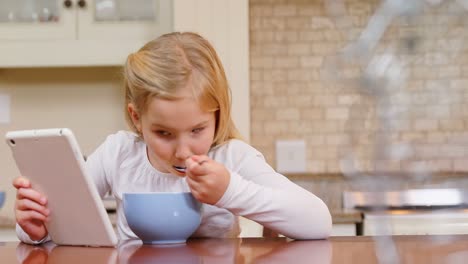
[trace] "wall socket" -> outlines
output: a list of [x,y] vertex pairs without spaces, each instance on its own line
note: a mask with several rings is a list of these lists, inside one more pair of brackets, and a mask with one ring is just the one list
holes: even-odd
[[277,140],[276,143],[276,170],[281,173],[299,173],[306,172],[306,144],[304,140]]

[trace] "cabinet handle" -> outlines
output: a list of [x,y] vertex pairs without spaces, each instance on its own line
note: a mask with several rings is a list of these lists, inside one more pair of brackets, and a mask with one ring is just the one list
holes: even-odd
[[78,5],[81,9],[82,8],[86,7],[86,1],[84,0],[80,0],[78,1]]
[[66,8],[70,8],[72,5],[73,4],[71,0],[66,0],[64,1],[64,5]]

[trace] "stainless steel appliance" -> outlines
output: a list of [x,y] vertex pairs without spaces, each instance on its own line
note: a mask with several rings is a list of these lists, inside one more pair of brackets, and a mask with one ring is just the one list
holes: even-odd
[[354,192],[346,191],[343,195],[343,204],[345,208],[350,208],[361,211],[363,215],[362,235],[404,235],[427,234],[468,234],[468,190],[462,189],[411,189],[400,191],[370,192]]

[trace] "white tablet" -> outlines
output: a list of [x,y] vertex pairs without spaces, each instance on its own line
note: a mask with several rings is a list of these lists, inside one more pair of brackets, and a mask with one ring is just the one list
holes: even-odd
[[6,140],[11,149],[14,158],[21,174],[30,180],[33,188],[44,194],[48,199],[48,207],[51,211],[50,220],[46,225],[50,236],[53,242],[59,245],[100,246],[117,246],[117,239],[115,233],[93,180],[86,174],[84,159],[76,140],[71,130],[64,128],[53,129],[13,131],[6,133]]

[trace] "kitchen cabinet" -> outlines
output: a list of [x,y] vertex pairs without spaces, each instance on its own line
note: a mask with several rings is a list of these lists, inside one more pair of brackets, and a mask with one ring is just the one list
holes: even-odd
[[173,12],[171,0],[28,0],[19,1],[5,0],[0,3],[0,62],[0,67],[68,66],[105,65],[121,65],[129,53],[136,50],[149,40],[167,32],[173,31]]
[[[232,91],[232,110],[233,118],[244,139],[249,142],[250,131],[249,70],[249,41],[248,0],[115,0],[120,3],[127,2],[134,5],[144,3],[157,3],[155,11],[156,21],[152,22],[136,20],[116,20],[110,12],[100,16],[102,20],[96,19],[96,6],[100,3],[106,3],[114,1],[86,0],[85,8],[78,7],[78,0],[70,0],[73,6],[69,8],[64,7],[65,0],[60,1],[52,0],[2,0],[0,4],[0,68],[42,67],[118,66],[123,64],[128,54],[135,51],[148,41],[165,32],[174,31],[191,31],[198,32],[213,44],[221,59]],[[5,3],[12,3],[21,6],[32,1],[40,6],[48,2],[48,11],[40,11],[34,19],[24,15],[23,21],[9,21],[9,14]]]
[[[368,236],[389,235],[445,235],[468,234],[468,227],[466,223],[468,222],[468,210],[465,208],[451,208],[425,210],[421,209],[417,210],[393,210],[378,212],[369,212],[365,214],[364,223],[364,235]],[[440,196],[436,199],[441,199]]]
[[357,235],[356,230],[356,224],[350,224],[352,223],[346,224],[342,224],[344,223],[340,224],[334,224],[333,223],[331,236],[355,236]]
[[239,237],[262,237],[263,235],[263,226],[249,219],[243,217],[239,217],[239,223],[241,230]]
[[17,237],[14,227],[10,228],[0,228],[0,241],[3,242],[19,242],[19,240]]

